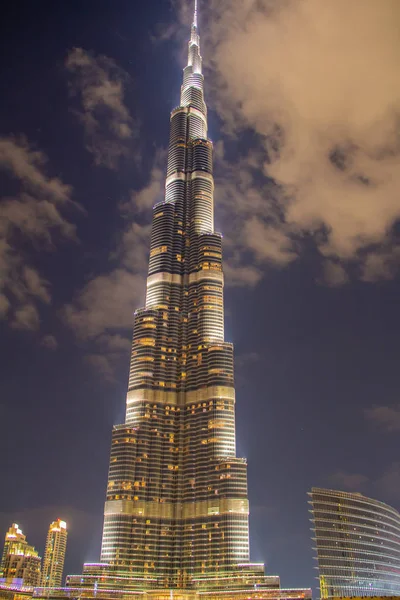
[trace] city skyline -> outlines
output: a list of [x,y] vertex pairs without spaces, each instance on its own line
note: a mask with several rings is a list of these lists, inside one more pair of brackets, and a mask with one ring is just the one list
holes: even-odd
[[[237,403],[237,455],[248,458],[252,560],[267,562],[267,572],[281,575],[283,587],[313,584],[312,558],[308,527],[306,492],[314,485],[361,492],[398,508],[399,463],[396,459],[396,433],[400,428],[398,394],[397,219],[390,182],[395,182],[396,151],[390,118],[398,97],[392,78],[392,50],[398,46],[391,27],[397,18],[396,3],[384,0],[378,20],[373,2],[366,2],[361,25],[358,18],[359,0],[346,13],[344,3],[326,2],[324,12],[314,0],[305,0],[299,5],[261,2],[243,14],[240,2],[204,2],[202,15],[203,49],[209,85],[209,133],[215,148],[216,209],[214,230],[224,233],[226,297],[225,339],[235,344]],[[33,13],[16,5],[5,26],[4,36],[17,51],[2,63],[6,91],[0,106],[2,132],[0,162],[4,194],[0,210],[10,225],[1,231],[5,259],[0,300],[3,352],[0,417],[8,425],[0,441],[3,456],[11,457],[5,466],[4,483],[9,493],[0,506],[0,525],[5,533],[11,522],[19,522],[37,548],[41,546],[50,514],[62,514],[71,528],[65,573],[79,573],[81,562],[97,560],[111,426],[123,422],[132,311],[143,304],[151,206],[162,200],[168,134],[166,114],[178,104],[179,68],[183,65],[190,4],[156,0],[151,8],[101,0],[95,11],[74,5],[55,7],[43,0]],[[333,66],[317,94],[310,77],[320,73],[318,60]],[[379,75],[380,84],[370,95],[364,86]],[[369,56],[368,78],[363,75],[361,56]],[[363,40],[372,37],[373,58]],[[348,107],[341,98],[349,98],[357,110]]]

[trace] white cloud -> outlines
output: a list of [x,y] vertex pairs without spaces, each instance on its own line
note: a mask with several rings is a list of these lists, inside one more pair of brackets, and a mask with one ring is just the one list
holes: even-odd
[[48,161],[44,153],[31,147],[25,137],[1,137],[0,142],[0,169],[6,177],[11,177],[17,190],[15,196],[2,198],[0,206],[0,318],[7,318],[11,325],[17,329],[36,330],[40,324],[38,305],[45,305],[51,302],[50,284],[38,271],[26,250],[30,247],[37,251],[52,251],[60,239],[69,240],[76,240],[76,228],[63,214],[64,206],[73,204],[71,200],[72,188],[58,179],[47,175]]
[[323,278],[319,281],[331,287],[337,287],[343,285],[349,281],[349,277],[345,269],[339,262],[327,259],[323,263]]
[[64,315],[68,324],[81,339],[93,339],[109,330],[130,328],[133,322],[133,312],[143,302],[144,288],[144,280],[141,275],[132,273],[122,268],[118,268],[108,273],[100,275],[91,280],[75,297],[73,302],[65,307]]
[[43,337],[41,341],[41,345],[49,350],[55,351],[58,347],[58,343],[56,337],[50,334],[49,334]]
[[138,134],[138,121],[134,121],[125,103],[125,87],[129,76],[111,59],[105,56],[94,56],[80,48],[74,48],[69,52],[66,62],[66,67],[71,75],[71,93],[78,98],[80,108],[77,113],[84,127],[87,150],[92,153],[96,166],[101,165],[113,169],[117,168],[122,157],[131,156],[133,151],[132,141]]
[[400,431],[400,404],[393,406],[375,406],[364,411],[365,418],[374,423],[384,431],[391,433]]
[[368,253],[362,266],[361,277],[365,282],[371,282],[382,281],[392,279],[396,275],[400,261],[400,246],[390,245],[370,252]]
[[[145,274],[147,270],[149,256],[151,224],[151,207],[158,201],[163,200],[164,188],[164,177],[160,164],[166,154],[162,151],[156,153],[153,167],[150,172],[148,181],[142,189],[131,193],[129,201],[120,204],[120,208],[124,227],[115,250],[110,254],[110,263],[116,266],[90,280],[76,294],[71,303],[64,307],[63,314],[64,320],[72,329],[79,339],[88,342],[94,342],[110,359],[108,363],[110,371],[119,353],[126,353],[131,345],[131,334],[133,323],[133,312],[145,302]],[[100,366],[100,361],[96,359],[88,361],[95,366]],[[102,372],[107,372],[106,365],[102,364]],[[142,221],[148,223],[143,226]]]
[[35,330],[39,329],[40,324],[40,320],[38,311],[36,307],[32,304],[23,304],[16,309],[14,315],[14,319],[11,325],[16,329],[31,330]]
[[101,377],[105,380],[111,383],[114,382],[115,362],[112,355],[96,354],[93,354],[86,356],[85,360],[90,366],[94,368]]
[[382,475],[375,483],[377,494],[384,494],[389,498],[398,501],[400,498],[400,462],[394,462],[384,471]]
[[24,189],[32,193],[39,193],[41,197],[49,199],[53,202],[65,202],[70,200],[71,191],[71,187],[65,184],[58,178],[52,178],[47,176],[45,172],[47,164],[47,158],[44,153],[31,147],[25,137],[21,136],[18,138],[11,136],[9,137],[0,137],[0,165],[2,170],[8,171],[11,176],[19,181],[24,187]]
[[88,362],[101,373],[107,380],[111,381],[116,363],[128,352],[131,346],[131,338],[133,323],[133,313],[139,307],[144,305],[145,297],[145,278],[149,257],[151,225],[151,207],[164,198],[164,172],[160,166],[165,158],[165,151],[160,151],[155,154],[154,165],[150,172],[148,181],[142,189],[131,193],[129,201],[120,203],[120,209],[123,220],[123,230],[118,239],[117,248],[109,255],[110,263],[113,267],[89,280],[75,295],[71,303],[65,306],[62,312],[64,320],[80,340],[91,350],[88,354]]
[[396,461],[389,465],[381,471],[382,474],[375,478],[370,478],[362,474],[356,473],[351,473],[341,470],[334,473],[326,478],[326,485],[330,486],[335,489],[353,492],[365,493],[379,500],[400,500],[400,462]]
[[327,485],[331,486],[334,488],[352,492],[360,492],[364,485],[368,483],[369,478],[362,474],[350,473],[340,470],[326,478]]
[[[303,237],[313,238],[322,257],[334,260],[325,264],[328,283],[338,285],[347,281],[346,271],[349,264],[366,281],[392,278],[398,269],[399,259],[392,228],[400,216],[398,193],[400,186],[400,81],[398,74],[400,3],[395,0],[260,0],[211,0],[208,8],[209,22],[203,28],[205,64],[212,66],[207,80],[211,98],[237,148],[245,150],[243,159],[234,161],[234,172],[217,168],[217,208],[220,201],[218,186],[225,186],[232,199],[232,214],[240,214],[242,225],[236,238],[241,245],[242,266],[265,263],[283,266],[301,253]],[[264,151],[253,160],[252,147]],[[249,127],[256,133],[253,142],[248,136]],[[184,19],[188,18],[190,11],[185,5]],[[252,224],[257,234],[252,236]]]

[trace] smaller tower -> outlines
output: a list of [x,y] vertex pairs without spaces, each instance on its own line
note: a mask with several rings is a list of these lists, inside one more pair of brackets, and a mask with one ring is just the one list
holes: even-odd
[[26,586],[38,586],[40,579],[40,573],[41,559],[34,547],[29,545],[24,534],[17,524],[13,523],[6,534],[3,552],[0,567],[0,578],[7,584],[15,584],[19,582]]
[[7,556],[10,553],[11,545],[19,543],[23,545],[26,544],[26,536],[22,532],[17,523],[13,523],[9,529],[6,534],[2,557],[0,565],[0,577],[4,577],[4,569]]
[[46,542],[42,573],[42,579],[41,583],[42,587],[61,587],[62,581],[67,540],[67,526],[65,521],[59,519],[50,524]]

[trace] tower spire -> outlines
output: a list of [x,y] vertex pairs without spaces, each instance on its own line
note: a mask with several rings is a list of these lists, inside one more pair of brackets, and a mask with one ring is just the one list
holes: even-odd
[[198,0],[195,0],[194,9],[193,26],[193,27],[197,29],[198,27]]

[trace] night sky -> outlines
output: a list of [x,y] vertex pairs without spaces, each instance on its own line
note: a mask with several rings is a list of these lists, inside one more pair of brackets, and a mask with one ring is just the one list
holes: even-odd
[[[400,104],[400,3],[396,0],[249,0],[202,0],[200,21],[211,139],[215,142],[216,228],[224,233],[226,285],[226,339],[236,346],[237,454],[248,458],[252,561],[265,561],[268,574],[280,574],[282,587],[316,586],[306,491],[317,486],[360,492],[400,508],[400,368],[399,330]],[[2,458],[0,536],[16,520],[30,541],[43,553],[48,524],[59,516],[69,523],[65,574],[80,572],[83,561],[98,561],[112,424],[123,422],[133,310],[143,304],[152,204],[161,200],[171,109],[177,105],[188,34],[186,2],[163,0],[70,0],[66,2],[15,0],[1,19],[0,170],[1,191],[0,216],[0,454]]]

